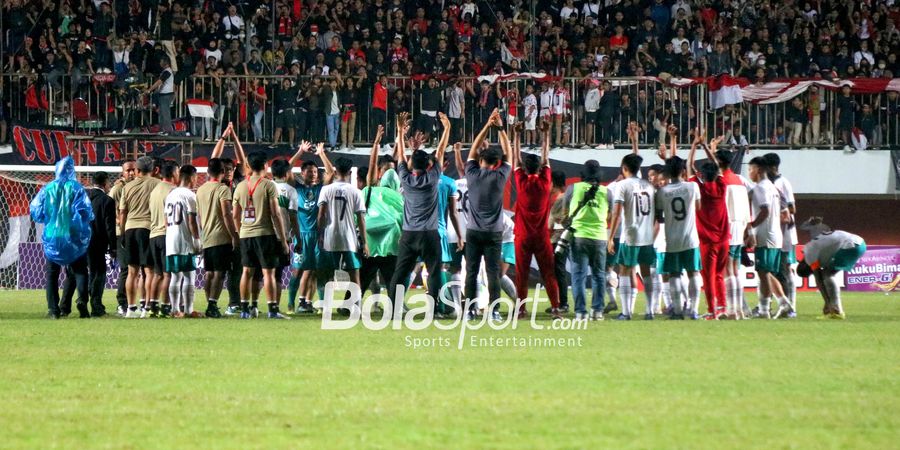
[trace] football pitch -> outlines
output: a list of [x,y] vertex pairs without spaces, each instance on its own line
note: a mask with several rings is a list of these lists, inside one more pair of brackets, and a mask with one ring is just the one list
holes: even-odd
[[[664,321],[592,322],[583,330],[535,330],[526,322],[514,330],[468,330],[461,350],[457,348],[460,330],[368,330],[360,326],[344,331],[320,330],[321,316],[301,316],[291,320],[126,320],[117,318],[46,320],[43,291],[4,291],[0,293],[0,448],[563,448],[896,448],[900,433],[900,305],[895,294],[843,294],[847,321],[816,320],[822,304],[816,293],[800,294],[798,319],[786,321],[697,322]],[[530,340],[566,345],[512,345]],[[489,337],[499,338],[510,346],[490,346]],[[114,294],[106,293],[107,308],[114,311]],[[540,314],[537,323],[549,327],[549,318]],[[200,310],[206,307],[201,293],[196,301]],[[427,342],[432,346],[415,348],[410,344]]]

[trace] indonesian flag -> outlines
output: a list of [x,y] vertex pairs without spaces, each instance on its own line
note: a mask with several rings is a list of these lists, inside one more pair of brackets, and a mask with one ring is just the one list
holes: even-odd
[[732,77],[729,75],[720,75],[720,76],[708,79],[707,83],[709,94],[709,106],[713,109],[718,109],[727,105],[743,103],[742,84],[746,86],[746,80]]
[[196,118],[214,118],[213,108],[214,104],[212,102],[200,99],[188,99],[186,102],[190,116]]
[[866,150],[868,142],[867,138],[860,128],[854,127],[851,131],[851,141],[852,145],[855,150]]

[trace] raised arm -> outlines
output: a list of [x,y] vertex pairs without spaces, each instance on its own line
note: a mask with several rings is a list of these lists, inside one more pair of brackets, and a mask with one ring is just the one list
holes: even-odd
[[233,126],[232,122],[229,122],[227,127],[223,133],[218,140],[214,148],[210,158],[219,158],[223,154],[225,142],[228,137],[233,133]]
[[695,166],[696,151],[698,146],[701,146],[705,137],[701,132],[699,128],[696,128],[694,132],[694,137],[690,149],[688,157],[687,166],[687,173],[689,178],[692,177],[697,170]]
[[515,171],[520,164],[521,158],[521,150],[520,146],[519,131],[516,126],[511,126],[512,134],[512,149],[511,154],[510,163],[512,167],[512,171]]
[[366,176],[367,186],[374,186],[376,181],[377,166],[378,152],[380,147],[380,143],[384,133],[384,127],[380,124],[377,129],[370,155],[369,162],[369,170]]
[[464,162],[461,155],[462,149],[462,143],[458,142],[454,144],[454,156],[457,172],[459,178],[463,178],[465,174]]
[[446,149],[449,142],[451,128],[451,124],[448,117],[442,112],[438,113],[439,119],[443,127],[443,131],[435,154],[435,158],[437,162],[438,167],[442,169],[445,157]]
[[236,165],[240,165],[242,168],[244,176],[249,176],[250,169],[239,137],[232,128],[231,136],[233,137],[235,146],[235,153]]
[[322,161],[323,165],[325,169],[325,175],[323,179],[323,184],[330,184],[333,179],[335,171],[333,166],[324,149],[324,143],[321,142],[317,144],[316,151],[316,155],[319,156]]
[[677,151],[677,133],[678,129],[675,125],[670,125],[666,128],[670,138],[669,141],[670,141],[669,158],[674,157]]
[[409,113],[403,112],[397,116],[397,131],[396,129],[397,136],[395,148],[395,159],[399,166],[399,163],[407,163],[405,147],[405,130]]
[[473,141],[468,157],[469,160],[477,160],[480,149],[491,127],[494,123],[495,116],[499,121],[499,111],[495,108],[492,112],[490,117]]
[[499,129],[499,141],[502,149],[505,162],[511,164],[513,157],[513,150],[508,136],[504,128]]
[[308,152],[312,145],[309,141],[303,140],[300,144],[295,154],[290,158],[289,162],[292,168],[296,165],[296,164],[301,158],[304,153]]

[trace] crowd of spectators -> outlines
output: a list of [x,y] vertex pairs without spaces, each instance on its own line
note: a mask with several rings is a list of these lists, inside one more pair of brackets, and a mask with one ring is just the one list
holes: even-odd
[[[185,85],[192,96],[209,98],[225,108],[216,115],[236,120],[254,140],[291,139],[294,131],[319,133],[332,145],[368,139],[362,125],[387,121],[385,110],[410,110],[435,88],[441,91],[439,108],[457,120],[467,113],[476,121],[501,102],[499,90],[466,78],[514,72],[542,72],[559,77],[592,78],[671,74],[675,76],[701,77],[727,73],[756,81],[787,77],[892,77],[900,71],[900,2],[888,1],[650,0],[182,0],[5,0],[2,5],[3,73],[21,75],[16,85],[0,90],[7,116],[14,107],[9,94],[32,90],[31,110],[46,107],[39,92],[49,86],[77,97],[85,90],[110,89],[103,110],[113,112],[129,109],[131,86],[141,95],[163,72],[161,60],[169,60],[176,84]],[[440,85],[397,83],[393,79],[421,75],[441,75]],[[580,83],[578,98],[583,98],[592,83]],[[275,76],[294,75],[297,80],[282,84]],[[296,125],[303,111],[310,113],[303,127]],[[283,89],[290,89],[295,101],[284,100]],[[601,138],[605,130],[597,129],[594,137]],[[461,103],[453,115],[454,98]]]

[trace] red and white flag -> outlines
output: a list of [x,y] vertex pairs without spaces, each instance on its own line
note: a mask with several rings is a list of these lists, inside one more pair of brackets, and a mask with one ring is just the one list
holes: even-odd
[[709,107],[713,109],[721,108],[727,105],[743,103],[742,87],[747,85],[747,79],[737,78],[727,75],[721,75],[708,79],[707,83],[709,94]]

